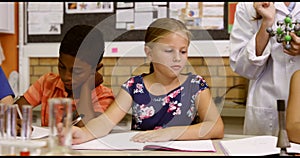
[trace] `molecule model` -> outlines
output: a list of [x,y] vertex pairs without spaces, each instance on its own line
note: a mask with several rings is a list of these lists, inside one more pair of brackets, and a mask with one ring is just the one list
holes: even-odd
[[285,48],[288,49],[292,48],[291,47],[290,43],[292,39],[290,35],[290,32],[296,32],[294,33],[298,36],[300,36],[300,19],[298,19],[294,22],[292,21],[292,17],[289,13],[285,18],[286,19],[277,21],[277,25],[278,27],[275,32],[270,26],[266,31],[269,33],[270,36],[275,36],[276,34],[276,39],[278,43],[280,43],[284,41],[286,42]]

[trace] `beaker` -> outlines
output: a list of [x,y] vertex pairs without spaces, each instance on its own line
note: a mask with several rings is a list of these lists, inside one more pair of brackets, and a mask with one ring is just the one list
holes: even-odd
[[50,98],[52,99],[48,99],[49,109],[49,130],[48,147],[49,151],[45,154],[48,155],[77,155],[80,153],[72,149],[72,99],[68,98]]

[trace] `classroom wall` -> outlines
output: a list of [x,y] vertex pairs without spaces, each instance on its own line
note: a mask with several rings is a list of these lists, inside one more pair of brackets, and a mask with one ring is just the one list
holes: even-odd
[[[240,76],[233,72],[229,65],[229,57],[189,57],[189,63],[184,71],[193,71],[205,78],[212,90],[213,96],[219,96],[223,95],[226,90],[230,87],[235,85],[244,84],[248,87],[248,80]],[[104,57],[102,61],[104,65],[102,69],[99,70],[104,78],[104,85],[112,88],[114,93],[117,93],[122,83],[127,80],[129,76],[134,75],[140,74],[144,72],[148,72],[149,68],[149,63],[145,57],[126,57],[121,59],[118,57]],[[53,72],[58,73],[57,64],[58,61],[57,58],[30,58],[30,84],[37,80],[42,74],[49,72]],[[229,91],[226,95],[226,100],[243,101],[246,99],[246,88],[241,87],[237,87]],[[138,67],[135,65],[140,65]]]
[[18,32],[19,34],[18,27],[19,26],[18,19],[18,4],[17,2],[13,2],[15,3],[15,9],[14,13],[15,17],[15,33],[13,34],[0,33],[0,41],[2,46],[3,52],[4,50],[5,59],[2,63],[2,65],[1,65],[6,76],[8,77],[11,72],[14,71],[18,71]]
[[[189,63],[185,71],[194,71],[198,74],[205,78],[212,90],[213,97],[220,96],[224,95],[225,92],[232,87],[242,84],[245,86],[231,89],[225,96],[227,100],[237,100],[242,102],[245,101],[247,94],[248,80],[238,75],[232,71],[229,64],[229,60],[228,56],[206,57],[197,56],[189,57]],[[100,71],[104,78],[104,85],[112,88],[115,94],[119,91],[120,85],[130,77],[130,76],[139,74],[144,72],[148,72],[149,67],[149,63],[145,57],[104,57],[103,61],[104,67]],[[30,57],[29,61],[30,65],[30,84],[37,80],[40,76],[48,72],[53,72],[58,73],[57,66],[57,57]],[[235,8],[237,2],[229,2],[228,5],[228,22],[230,26],[233,24]],[[228,51],[227,49],[216,53],[216,54],[221,55],[218,53]],[[212,51],[210,54],[214,54]]]

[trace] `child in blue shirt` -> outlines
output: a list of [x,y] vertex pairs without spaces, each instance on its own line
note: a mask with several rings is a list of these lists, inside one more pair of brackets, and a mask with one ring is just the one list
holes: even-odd
[[0,87],[0,103],[9,104],[13,104],[15,95],[9,83],[1,66],[0,67],[0,84],[1,82]]

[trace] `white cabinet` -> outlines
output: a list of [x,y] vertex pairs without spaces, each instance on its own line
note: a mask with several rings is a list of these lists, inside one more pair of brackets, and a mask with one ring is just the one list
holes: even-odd
[[14,28],[14,2],[0,2],[0,33],[6,33],[13,34],[15,33]]

